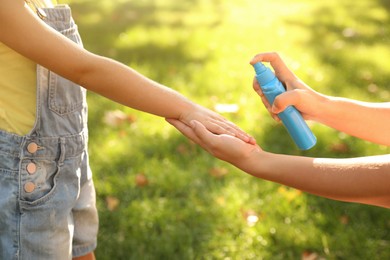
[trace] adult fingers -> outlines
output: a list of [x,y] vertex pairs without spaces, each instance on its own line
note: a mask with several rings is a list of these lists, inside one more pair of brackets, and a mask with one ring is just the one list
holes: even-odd
[[252,65],[258,62],[269,62],[274,69],[276,74],[278,75],[280,74],[286,76],[294,76],[294,75],[287,66],[284,62],[283,60],[277,52],[264,52],[266,53],[261,53],[254,56],[250,62]]
[[259,84],[256,79],[257,78],[254,78],[253,83],[253,88],[260,97],[262,102],[263,103],[265,107],[273,118],[274,120],[279,121],[280,121],[279,117],[274,113],[272,111],[272,107],[268,100],[265,96],[261,89]]
[[255,91],[260,97],[265,107],[269,110],[271,109],[271,106],[269,102],[265,96],[263,92],[260,87],[259,83],[257,81],[255,77],[253,83],[253,88]]
[[200,143],[200,140],[196,134],[191,127],[185,124],[179,120],[175,119],[166,118],[166,121],[176,128],[181,133],[188,138],[198,144]]
[[178,120],[174,119],[165,119],[176,128],[184,135],[193,141],[200,146],[205,150],[211,154],[215,156],[215,152],[213,149],[215,141],[215,140],[218,137],[207,129],[204,125],[199,122],[195,120],[190,121],[191,127],[188,126],[182,122]]

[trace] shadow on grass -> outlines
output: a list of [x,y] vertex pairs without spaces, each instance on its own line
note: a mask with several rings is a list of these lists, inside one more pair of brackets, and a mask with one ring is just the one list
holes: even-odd
[[[101,225],[98,251],[99,259],[201,259],[209,249],[205,244],[212,239],[220,226],[218,207],[213,207],[216,194],[233,179],[218,181],[210,179],[207,170],[218,162],[185,142],[182,137],[164,138],[158,135],[152,140],[137,142],[137,135],[133,135],[133,140],[124,141],[128,147],[139,150],[145,157],[135,158],[124,156],[110,157],[107,162],[100,162],[99,169],[95,170],[95,178],[99,178],[98,197]],[[162,8],[153,1],[105,2],[96,6],[92,0],[73,2],[75,20],[82,24],[80,28],[87,49],[123,62],[140,62],[152,64],[156,67],[155,80],[162,82],[166,81],[172,67],[177,68],[185,64],[193,62],[202,64],[205,60],[193,58],[186,49],[188,42],[184,39],[174,46],[161,46],[155,43],[143,46],[127,46],[118,50],[113,48],[120,34],[138,26],[148,30],[162,25],[155,14]],[[353,49],[360,45],[373,45],[378,42],[389,43],[388,33],[389,19],[384,23],[370,16],[364,16],[362,11],[352,9],[345,12],[354,19],[378,27],[377,33],[365,35],[353,30],[346,30],[346,24],[338,24],[328,17],[336,16],[332,9],[322,8],[314,14],[316,18],[307,23],[295,19],[290,23],[305,27],[312,32],[306,48],[321,61],[329,66],[331,91],[335,94],[348,94],[347,85],[356,90],[363,91],[373,99],[385,100],[386,94],[378,95],[381,88],[388,92],[390,77],[373,62],[367,63],[342,53]],[[313,249],[318,252],[327,246],[338,251],[333,255],[342,259],[353,255],[345,252],[356,252],[356,260],[364,253],[385,249],[374,241],[383,241],[384,247],[389,245],[389,231],[388,213],[382,209],[331,201],[309,195],[307,203],[313,212],[322,216],[322,220],[315,223],[327,239],[318,238],[318,247]],[[306,152],[298,151],[282,127],[269,124],[265,126],[266,137],[259,141],[266,150],[274,152],[301,155],[346,157],[364,155],[364,145],[348,138],[336,143],[333,136],[326,140],[321,139],[313,150]],[[90,113],[91,143],[98,143],[101,136],[95,129],[103,128],[101,120],[104,111],[118,106],[108,102],[92,98],[98,103]],[[185,16],[187,11],[196,7],[201,1],[177,1],[165,10],[176,15],[177,19],[168,19],[163,26],[186,29],[180,18]],[[137,173],[144,171],[149,167],[161,169],[151,177],[158,189],[152,185],[141,188],[136,186],[132,180]],[[301,256],[303,248],[294,248],[294,241],[281,239],[274,244],[274,251],[284,252],[296,259]],[[109,197],[120,199],[120,204],[117,209],[109,210],[106,204]],[[223,12],[216,12],[216,17],[208,26],[216,26],[223,18]],[[188,155],[178,154],[177,149],[183,142],[189,151]],[[373,83],[380,87],[369,91],[366,87]],[[211,1],[218,11],[222,1]],[[383,6],[389,11],[389,2],[382,0]],[[345,224],[334,217],[348,220],[350,225]],[[363,72],[367,70],[374,76],[369,77]],[[186,176],[179,175],[184,168]],[[341,45],[349,48],[338,49]],[[372,247],[369,251],[364,246]],[[368,239],[365,235],[372,234]],[[366,241],[362,247],[361,241]]]
[[[165,1],[146,0],[148,1],[126,1],[95,5],[93,0],[87,0],[73,3],[71,7],[75,10],[74,15],[76,21],[83,25],[80,29],[81,34],[85,40],[87,49],[102,55],[111,57],[125,63],[129,61],[142,61],[153,64],[158,59],[167,62],[167,57],[178,62],[183,61],[189,61],[186,52],[182,51],[182,45],[186,45],[186,42],[179,43],[171,48],[165,49],[158,45],[154,45],[139,47],[134,47],[130,44],[123,49],[123,53],[119,52],[113,47],[121,34],[136,27],[141,27],[146,31],[156,28],[170,27],[168,28],[191,30],[199,26],[206,26],[211,28],[217,26],[223,18],[224,12],[221,8],[223,2],[218,0],[210,2],[209,4],[215,12],[212,20],[201,21],[192,25],[184,24],[184,19],[189,10],[196,9],[201,1],[194,0],[180,1],[169,4],[160,6]],[[158,19],[157,13],[166,12],[164,18]],[[199,11],[199,17],[202,17],[202,11]]]
[[[146,137],[134,135],[123,141],[132,149],[137,149],[137,154],[143,154],[142,158],[123,155],[110,157],[106,163],[100,161],[98,166],[93,167],[97,188],[100,221],[99,246],[96,253],[100,259],[193,259],[202,257],[205,253],[202,247],[214,231],[214,222],[210,220],[210,211],[204,203],[212,200],[212,194],[221,184],[204,180],[205,171],[193,165],[194,160],[188,157],[179,158],[164,155],[176,155],[178,142],[182,143],[183,139],[172,141],[157,136],[150,140],[136,141]],[[127,63],[154,64],[153,78],[162,83],[172,76],[171,71],[189,63],[202,64],[203,60],[191,56],[185,48],[188,43],[186,39],[182,39],[173,46],[164,46],[152,43],[141,46],[129,45],[119,49],[113,47],[122,33],[139,26],[147,30],[162,26],[180,29],[184,26],[181,21],[187,10],[197,6],[198,1],[180,1],[171,5],[167,12],[176,14],[177,19],[167,21],[165,24],[156,20],[156,11],[163,11],[155,5],[156,1],[132,1],[108,4],[94,5],[94,1],[81,1],[72,4],[76,21],[81,25],[80,29],[86,48],[96,53]],[[101,142],[104,137],[104,126],[102,120],[105,111],[121,107],[91,93],[89,100],[95,102],[91,106],[89,119],[91,128],[90,143]],[[140,188],[134,183],[135,176],[141,172],[148,175],[150,185]],[[114,198],[120,201],[119,207],[113,210],[107,209],[107,201]],[[91,163],[100,159],[98,155],[94,156],[94,148],[91,149]],[[211,27],[218,24],[218,15],[207,25]],[[205,161],[210,160],[209,165],[213,164],[211,158],[203,157]],[[194,156],[200,157],[198,152],[190,153]],[[213,1],[217,9],[219,1]],[[217,219],[217,213],[214,209],[214,218]],[[186,169],[181,176],[182,169]]]
[[[378,66],[381,62],[365,57],[356,52],[363,46],[369,48],[376,46],[381,46],[387,49],[390,42],[390,21],[389,17],[390,7],[390,2],[385,0],[378,1],[383,7],[387,14],[387,18],[380,19],[375,16],[367,14],[361,6],[356,7],[354,3],[344,4],[340,2],[347,20],[353,20],[350,25],[342,19],[338,20],[340,14],[335,14],[335,10],[328,8],[318,9],[313,20],[309,23],[301,24],[311,30],[311,36],[306,46],[321,62],[329,67],[331,72],[329,86],[333,94],[349,97],[351,89],[361,93],[360,97],[368,101],[379,102],[388,102],[390,95],[390,78],[389,69]],[[389,213],[386,209],[370,206],[340,202],[310,196],[308,201],[314,212],[320,212],[324,216],[323,221],[317,223],[327,240],[327,246],[331,248],[333,257],[340,259],[352,258],[359,259],[380,259],[389,257],[387,249],[390,245],[389,222],[388,223]],[[334,136],[321,141],[321,145],[309,152],[312,156],[321,157],[354,157],[384,153],[388,153],[389,149],[380,150],[378,146],[370,144],[352,137],[345,137],[341,140],[336,132]],[[379,59],[387,59],[390,57],[379,57]]]
[[[390,84],[389,63],[382,62],[389,59],[388,52],[381,56],[376,53],[371,57],[368,50],[377,48],[387,50],[390,42],[390,1],[384,0],[379,0],[365,5],[359,5],[352,1],[340,2],[340,11],[326,6],[319,7],[310,20],[292,19],[288,21],[290,25],[294,25],[310,31],[310,38],[305,42],[308,52],[325,65],[328,81],[325,87],[327,94],[361,98],[366,101],[379,102],[388,102],[390,98]],[[306,203],[311,208],[313,216],[320,216],[316,222],[316,226],[321,230],[322,247],[331,259],[381,259],[389,257],[390,235],[388,231],[390,226],[388,209],[358,204],[340,202],[309,195]],[[269,129],[264,130],[271,135],[262,141],[264,146],[276,152],[319,157],[353,157],[389,153],[389,148],[381,150],[378,146],[350,137],[333,132],[333,136],[320,135],[317,145],[312,150],[305,152],[287,149],[280,144],[293,145],[291,141],[281,137],[286,134],[283,128],[276,129],[270,125]],[[378,16],[370,14],[370,5],[377,7],[381,5],[386,16]],[[278,241],[284,245],[292,241]],[[320,128],[314,126],[314,132]]]
[[[101,230],[99,236],[99,242],[103,245],[96,250],[100,259],[149,259],[200,259],[208,253],[209,248],[208,244],[218,230],[224,218],[221,214],[221,206],[215,202],[215,198],[229,180],[214,178],[209,175],[209,169],[215,166],[217,161],[180,135],[167,139],[157,135],[145,142],[141,136],[124,140],[124,146],[135,149],[146,158],[131,157],[127,155],[112,161],[103,166],[95,175],[103,185],[97,186]],[[136,184],[135,179],[138,173],[146,174],[149,182],[147,186],[140,186]],[[112,210],[107,207],[107,201],[115,197],[120,203],[118,207]],[[110,176],[107,171],[114,172],[116,176]]]
[[379,0],[379,2],[387,12],[386,19],[365,11],[374,7],[379,8],[375,3],[366,3],[362,5],[350,1],[340,2],[340,8],[336,9],[325,5],[318,8],[313,14],[314,18],[307,21],[296,20],[292,19],[289,23],[309,30],[311,36],[306,43],[308,51],[326,66],[328,75],[325,76],[331,80],[327,84],[326,88],[329,94],[349,96],[354,92],[358,92],[368,101],[384,102],[389,100],[390,94],[390,77],[388,68],[383,68],[379,64],[383,63],[381,59],[389,59],[375,53],[377,60],[371,58],[368,49],[382,48],[386,51],[390,42],[390,36],[389,1]]

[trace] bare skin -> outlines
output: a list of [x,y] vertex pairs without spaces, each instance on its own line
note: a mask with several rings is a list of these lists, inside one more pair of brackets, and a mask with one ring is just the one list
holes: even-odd
[[[126,106],[148,113],[167,118],[178,120],[187,126],[192,120],[197,120],[206,126],[209,131],[218,134],[227,134],[235,137],[245,142],[254,144],[255,140],[234,124],[218,114],[191,101],[179,93],[144,76],[131,68],[111,59],[94,54],[82,48],[47,25],[27,6],[23,0],[0,0],[0,42],[27,58],[68,79],[90,90]],[[95,259],[94,253],[73,259]],[[45,2],[51,5],[50,0]]]
[[380,103],[373,103],[365,102],[344,98],[327,96],[317,92],[312,89],[299,79],[285,64],[281,58],[277,53],[263,53],[257,55],[251,60],[251,64],[258,62],[269,62],[274,69],[276,75],[284,84],[288,91],[280,95],[276,98],[272,107],[264,96],[258,83],[254,79],[253,87],[260,97],[272,116],[277,120],[277,114],[283,111],[289,105],[294,105],[302,114],[306,119],[316,121],[356,137],[376,143],[390,146],[390,102]]
[[0,41],[20,54],[58,74],[90,90],[126,106],[162,117],[177,119],[188,125],[191,120],[199,120],[212,132],[220,134],[230,134],[250,143],[254,143],[254,139],[249,136],[235,125],[218,114],[194,103],[177,92],[152,80],[147,78],[134,70],[122,64],[111,59],[96,55],[82,48],[47,25],[21,0],[1,0],[0,19]]
[[88,254],[83,256],[73,258],[73,260],[94,260],[96,259],[94,253],[92,252]]
[[[216,157],[232,164],[244,171],[256,177],[286,185],[320,196],[336,200],[361,203],[390,208],[390,155],[384,155],[345,159],[315,158],[275,154],[264,151],[257,144],[248,144],[224,134],[217,135],[207,130],[203,124],[193,120],[189,126],[173,119],[166,119],[182,133]],[[314,91],[300,80],[291,72],[277,53],[264,53],[256,56],[251,62],[252,64],[259,61],[271,63],[277,76],[287,87],[287,92],[279,96],[272,107],[265,98],[258,84],[254,81],[254,88],[273,117],[278,120],[277,114],[289,105],[294,105],[308,119],[314,120],[354,136],[383,145],[390,145],[390,103],[370,103],[341,98],[330,97]]]

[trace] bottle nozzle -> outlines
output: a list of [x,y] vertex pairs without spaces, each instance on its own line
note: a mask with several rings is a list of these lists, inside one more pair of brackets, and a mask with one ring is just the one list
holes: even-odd
[[265,71],[266,69],[267,71],[267,67],[263,64],[264,63],[258,62],[253,65],[253,66],[257,75],[259,75]]
[[256,73],[256,77],[258,81],[261,86],[265,85],[273,80],[275,77],[274,73],[267,67],[263,64],[260,62],[258,62],[253,65]]

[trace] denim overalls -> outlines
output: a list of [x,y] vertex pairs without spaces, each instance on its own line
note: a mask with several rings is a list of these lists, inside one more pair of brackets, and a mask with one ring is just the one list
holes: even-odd
[[[35,126],[27,136],[20,136],[0,130],[0,259],[51,259],[55,260],[66,259],[87,254],[95,249],[97,236],[98,222],[95,200],[95,192],[88,161],[87,144],[88,139],[86,93],[84,89],[38,65],[37,70],[37,106]],[[43,9],[48,16],[44,21],[62,34],[81,45],[81,41],[68,6],[60,6],[55,8]]]

